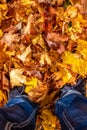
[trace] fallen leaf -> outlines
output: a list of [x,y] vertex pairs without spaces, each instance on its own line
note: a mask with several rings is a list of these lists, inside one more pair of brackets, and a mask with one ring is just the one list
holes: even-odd
[[[28,48],[27,46],[25,50],[22,54],[18,54],[17,56],[20,60],[24,62],[27,61],[27,56],[31,53],[31,49],[29,45]],[[28,60],[29,62],[29,59]]]
[[23,35],[30,34],[31,32],[32,24],[34,21],[34,15],[32,14],[30,14],[27,20],[27,24],[25,28],[24,26],[24,30]]
[[48,90],[48,89],[47,85],[43,85],[41,82],[39,86],[39,83],[38,86],[32,89],[31,90],[28,94],[30,99],[35,102],[37,103],[41,103],[45,98],[47,94]]
[[0,102],[4,101],[7,102],[7,98],[3,91],[1,89],[0,92]]
[[46,63],[49,65],[51,65],[51,60],[47,53],[43,53],[40,58],[40,64],[43,65]]
[[10,32],[4,34],[3,38],[1,40],[2,43],[6,43],[8,46],[12,46],[10,45],[14,42],[18,42],[20,38],[19,38],[18,34],[12,34],[14,33],[10,31]]
[[11,87],[18,86],[24,85],[22,84],[26,82],[26,76],[23,75],[23,70],[21,69],[12,69],[10,73],[10,79]]
[[25,82],[24,85],[26,86],[25,91],[27,93],[29,93],[30,92],[32,88],[36,87],[38,84],[38,79],[36,78],[31,78],[29,82]]
[[[42,114],[40,116],[43,121],[42,120],[42,125],[44,130],[49,130],[47,129],[52,130],[53,130],[57,127],[58,130],[57,121],[57,119],[52,113],[50,109],[43,109]],[[49,118],[50,116],[50,120]]]

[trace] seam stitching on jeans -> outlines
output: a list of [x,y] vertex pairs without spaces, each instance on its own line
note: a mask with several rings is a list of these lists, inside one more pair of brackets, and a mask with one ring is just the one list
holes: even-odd
[[64,113],[63,114],[63,119],[65,124],[66,124],[69,129],[70,130],[75,130],[68,120],[67,119]]
[[33,118],[33,117],[35,114],[36,110],[33,110],[33,111],[27,120],[15,126],[14,127],[14,128],[19,127],[17,128],[21,128],[29,124]]
[[[32,120],[34,115],[35,115],[36,110],[33,110],[33,111],[27,120],[17,125],[17,123],[15,123],[7,122],[6,127],[5,125],[5,130],[11,130],[11,129],[13,125],[15,129],[17,127],[17,128],[21,128],[28,125],[31,121]],[[16,126],[14,126],[15,124]]]
[[63,98],[71,94],[76,94],[83,95],[81,93],[75,90],[70,90],[61,98]]
[[17,123],[15,123],[7,122],[5,128],[5,130],[11,130],[12,126],[15,124]]

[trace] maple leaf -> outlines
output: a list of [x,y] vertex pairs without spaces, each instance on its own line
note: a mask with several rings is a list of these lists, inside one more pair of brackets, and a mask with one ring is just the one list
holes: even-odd
[[87,58],[87,41],[79,39],[77,42],[78,45],[76,49],[83,57],[85,61]]
[[32,77],[32,76],[37,78],[41,80],[42,78],[42,74],[39,72],[41,71],[33,70],[28,71],[30,70],[25,70],[26,75],[30,77]]
[[27,24],[25,28],[24,26],[24,30],[23,35],[30,34],[31,32],[32,24],[34,21],[34,15],[32,14],[30,14],[27,20]]
[[9,32],[4,34],[3,38],[1,39],[1,43],[5,43],[9,46],[12,46],[10,45],[14,42],[18,42],[20,38],[19,38],[18,34],[14,34],[13,31],[11,31]]
[[32,88],[36,87],[38,83],[38,79],[36,78],[31,78],[29,82],[25,82],[24,85],[26,86],[25,91],[27,93],[29,93],[30,92]]
[[29,57],[27,60],[27,56],[31,53],[31,49],[29,45],[28,47],[26,47],[24,52],[22,54],[18,54],[17,56],[20,60],[24,62],[28,60],[29,62]]
[[84,49],[87,49],[87,41],[86,40],[78,39],[77,43],[78,43],[77,49],[79,52]]
[[[74,54],[69,52],[65,52],[63,59],[63,63],[65,63],[71,65],[71,70],[76,73],[81,75],[84,76],[86,75],[87,71],[86,61],[85,61],[82,59],[81,58],[78,54]],[[72,63],[72,61],[73,61],[73,62]]]
[[57,33],[51,32],[53,33],[48,33],[47,35],[47,39],[51,41],[57,42],[57,43],[61,41],[62,42],[68,41],[68,36],[63,35],[65,36],[63,36],[58,33]]
[[46,63],[49,65],[51,65],[51,60],[47,53],[43,53],[40,58],[40,64],[43,65]]
[[60,54],[64,52],[65,50],[65,48],[64,45],[60,42],[64,42],[68,40],[68,36],[62,36],[58,33],[48,33],[47,36],[46,40],[48,45],[51,49],[58,50],[56,51]]
[[45,85],[40,82],[39,81],[38,86],[35,87],[31,89],[32,90],[28,93],[29,99],[30,99],[35,102],[40,104],[45,98],[47,94],[48,90],[48,89],[47,85]]
[[81,14],[87,14],[87,1],[85,0],[81,0],[81,1],[76,3],[75,6],[76,7],[78,8]]
[[32,42],[34,45],[38,44],[43,48],[45,49],[46,48],[44,39],[43,38],[41,34],[39,35],[37,35],[34,39],[33,37]]
[[74,18],[77,14],[77,8],[74,7],[70,5],[70,6],[67,7],[65,14],[71,18]]
[[11,85],[12,87],[16,86],[20,86],[23,85],[24,82],[25,84],[26,80],[26,76],[23,75],[23,69],[12,69],[10,72],[10,79]]

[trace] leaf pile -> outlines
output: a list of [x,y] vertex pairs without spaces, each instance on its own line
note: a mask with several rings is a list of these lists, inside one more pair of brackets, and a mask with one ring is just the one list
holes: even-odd
[[86,0],[0,0],[0,106],[2,106],[6,103],[8,99],[7,94],[12,87],[25,85],[26,86],[25,90],[28,94],[30,99],[35,102],[41,104],[41,109],[38,115],[36,129],[41,130],[46,130],[51,129],[49,130],[61,129],[59,123],[59,122],[53,114],[53,105],[55,101],[58,97],[57,95],[60,89],[64,84],[68,83],[75,84],[77,79],[80,77],[86,77],[87,73],[87,4]]

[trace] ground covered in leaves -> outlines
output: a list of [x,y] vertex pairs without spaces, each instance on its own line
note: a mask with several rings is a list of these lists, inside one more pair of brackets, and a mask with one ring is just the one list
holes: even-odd
[[41,108],[38,114],[37,121],[36,130],[61,130],[58,120],[54,114],[54,102],[58,97],[58,93],[60,89],[64,84],[68,83],[75,84],[77,79],[81,76],[85,78],[87,74],[87,4],[86,0],[0,0],[0,105],[1,107],[7,102],[8,98],[7,94],[12,87],[17,86],[22,86],[22,85],[26,86],[25,90],[28,94],[31,100],[40,104]]

